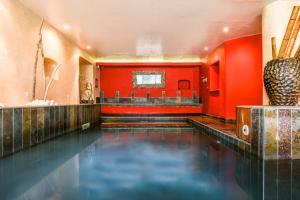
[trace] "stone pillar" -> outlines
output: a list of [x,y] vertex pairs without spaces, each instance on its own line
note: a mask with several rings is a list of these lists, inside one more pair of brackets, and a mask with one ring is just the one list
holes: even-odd
[[147,91],[146,97],[147,99],[147,103],[151,102],[150,101],[150,91]]
[[120,101],[120,92],[118,91],[116,91],[115,98],[115,103],[119,103]]
[[100,93],[100,103],[104,103],[104,97],[105,99],[104,95],[104,91],[101,90]]
[[179,89],[177,92],[176,103],[179,103],[177,104],[181,103],[181,92]]
[[160,102],[165,103],[166,99],[166,91],[164,89],[162,92],[162,101]]

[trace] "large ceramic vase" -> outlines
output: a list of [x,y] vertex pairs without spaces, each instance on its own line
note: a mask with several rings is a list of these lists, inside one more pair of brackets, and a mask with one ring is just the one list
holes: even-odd
[[265,68],[264,73],[264,82],[266,91],[270,101],[270,104],[276,106],[294,106],[298,105],[298,99],[300,95],[300,60],[295,58],[291,58],[287,59],[275,59],[268,62]]

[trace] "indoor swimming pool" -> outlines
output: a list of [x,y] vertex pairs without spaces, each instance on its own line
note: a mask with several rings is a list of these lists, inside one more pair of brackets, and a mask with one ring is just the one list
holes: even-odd
[[244,199],[297,199],[300,184],[299,162],[283,161],[264,162],[233,151],[217,141],[191,127],[179,128],[113,128],[101,129],[97,127],[85,132],[76,133],[64,136],[4,158],[0,162],[0,200],[12,199],[29,200],[54,199],[70,199],[74,200],[81,199],[98,199],[151,200],[155,199],[172,200],[181,199],[185,200],[200,199]]

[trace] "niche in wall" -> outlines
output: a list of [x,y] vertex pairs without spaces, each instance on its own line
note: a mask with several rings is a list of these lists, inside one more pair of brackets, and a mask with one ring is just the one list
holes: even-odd
[[209,88],[210,92],[219,92],[220,88],[220,62],[218,61],[216,62],[212,64],[211,64],[209,72],[210,76],[210,80],[209,84],[210,82]]
[[93,64],[84,59],[85,58],[80,57],[79,60],[79,91],[80,103],[90,103],[94,102],[94,73]]
[[178,83],[178,90],[189,90],[190,88],[190,80],[179,80]]
[[59,70],[54,74],[52,73],[54,73],[56,68],[58,64],[55,60],[51,59],[52,58],[45,57],[44,60],[44,75],[45,81],[44,85],[46,89],[47,84],[48,84],[52,77],[53,75],[53,81],[55,81],[59,80]]

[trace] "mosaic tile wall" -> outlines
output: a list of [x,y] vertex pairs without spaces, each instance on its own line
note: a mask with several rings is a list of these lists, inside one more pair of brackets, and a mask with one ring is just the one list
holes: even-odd
[[100,105],[94,104],[96,105],[79,105],[61,106],[39,107],[8,108],[0,109],[0,157],[6,156],[19,151],[25,148],[39,144],[48,140],[79,129],[81,125],[89,122],[94,124],[100,120]]
[[[237,128],[238,126],[237,134],[240,139],[246,140],[250,140],[251,144],[251,152],[261,158],[269,160],[282,159],[300,159],[300,107],[282,107],[260,106],[255,106],[253,107],[238,107],[237,112]],[[243,120],[241,119],[249,118],[249,121],[247,121],[250,127],[250,136],[246,139],[241,133],[241,128],[243,125]]]

